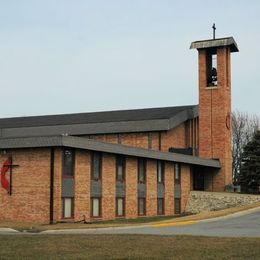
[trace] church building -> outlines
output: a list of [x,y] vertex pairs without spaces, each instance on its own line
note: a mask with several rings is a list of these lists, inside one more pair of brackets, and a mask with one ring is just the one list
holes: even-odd
[[0,206],[0,220],[46,223],[110,220],[117,218],[133,218],[163,215],[168,216],[183,213],[191,190],[212,191],[225,191],[226,185],[232,184],[231,125],[231,52],[238,52],[238,47],[233,37],[195,41],[190,48],[198,50],[199,105],[129,110],[58,115],[6,118],[0,119],[0,161],[1,167]]

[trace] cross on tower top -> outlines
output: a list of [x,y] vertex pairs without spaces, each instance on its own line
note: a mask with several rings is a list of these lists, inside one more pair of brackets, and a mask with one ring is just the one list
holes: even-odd
[[214,22],[212,27],[213,31],[213,39],[215,39],[215,35],[216,27]]

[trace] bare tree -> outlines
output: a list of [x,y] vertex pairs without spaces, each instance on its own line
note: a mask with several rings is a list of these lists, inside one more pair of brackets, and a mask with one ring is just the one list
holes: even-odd
[[238,176],[241,168],[243,150],[246,144],[251,140],[254,135],[255,132],[259,129],[260,123],[260,119],[258,116],[254,115],[249,115],[248,113],[236,111],[232,113],[232,146],[233,168],[233,182],[236,186],[238,180]]

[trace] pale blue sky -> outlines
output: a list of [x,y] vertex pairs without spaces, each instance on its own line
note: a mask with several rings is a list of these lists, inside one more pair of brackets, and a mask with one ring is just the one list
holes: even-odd
[[194,104],[198,104],[197,67],[197,50],[189,50],[190,42],[212,37],[212,22],[216,23],[217,29],[216,33],[217,37],[233,36],[238,44],[240,52],[232,55],[232,97],[233,109],[260,114],[260,4],[259,0],[178,1],[172,0],[60,0],[0,0],[0,84],[1,88],[0,117],[22,116],[81,112]]

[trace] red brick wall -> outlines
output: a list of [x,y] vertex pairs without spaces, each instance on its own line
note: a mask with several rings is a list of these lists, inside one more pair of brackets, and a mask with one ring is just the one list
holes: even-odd
[[136,146],[136,134],[121,134],[121,144],[124,145],[132,146]]
[[218,57],[217,61],[218,71],[218,86],[215,88],[206,88],[206,54],[205,50],[199,50],[199,105],[200,103],[199,112],[199,153],[201,157],[210,158],[216,158],[220,159],[221,165],[221,169],[218,174],[214,175],[213,186],[213,191],[223,191],[225,186],[226,185],[232,183],[232,166],[231,143],[231,130],[227,128],[227,115],[231,113],[231,97],[230,74],[230,50],[224,47],[222,48],[218,48],[217,53]]
[[[191,147],[195,149],[198,149],[199,143],[199,135],[198,131],[199,131],[198,121],[198,117],[193,119],[185,121],[185,139],[186,147]],[[194,155],[196,155],[195,151],[194,149]]]
[[173,163],[165,163],[165,215],[173,215],[174,213],[174,170]]
[[98,135],[93,135],[93,139],[99,141],[105,142],[106,140],[106,135],[105,134],[102,134]]
[[191,175],[190,173],[191,169],[189,165],[183,164],[181,166],[181,211],[184,212],[188,199],[191,188]]
[[185,127],[185,123],[183,123],[178,126],[177,127],[166,132],[162,132],[161,135],[161,150],[167,152],[170,147],[181,148],[185,148],[186,146],[186,140],[185,136],[186,134]]
[[62,209],[61,200],[62,179],[62,149],[60,148],[56,148],[54,158],[55,158],[54,163],[54,202],[53,200],[54,208],[54,222],[60,221],[61,219],[61,213]]
[[[197,120],[190,120],[181,124],[175,128],[168,131],[161,132],[161,151],[167,151],[171,147],[181,148],[192,147],[198,147],[198,135]],[[148,132],[142,132],[140,133],[128,133],[120,134],[121,144],[124,145],[147,149],[148,149]],[[92,135],[95,140],[111,143],[118,143],[118,136],[115,134],[104,134],[100,135]],[[152,150],[160,150],[159,143],[159,132],[151,132],[152,140]]]
[[159,133],[157,132],[153,132],[152,135],[152,150],[160,150],[159,143]]
[[148,147],[148,137],[147,133],[137,133],[136,136],[136,147],[141,148],[143,148],[147,149]]
[[137,211],[137,193],[138,195],[137,186],[137,160],[138,159],[134,158],[127,157],[126,162],[126,177],[125,182],[126,184],[125,189],[126,187],[125,193],[126,197],[125,198],[125,214],[126,218],[133,218],[137,217],[138,212]]
[[74,177],[75,185],[74,204],[75,202],[74,219],[77,221],[85,219],[88,220],[90,219],[90,176],[91,160],[91,156],[90,152],[88,152],[80,150],[76,150],[75,155],[75,168]]
[[105,141],[109,143],[118,143],[118,138],[116,134],[107,134],[105,137]]
[[115,193],[116,189],[115,185],[115,180],[116,176],[115,175],[115,171],[116,163],[115,156],[107,154],[103,154],[102,165],[102,217],[105,221],[107,219],[111,219],[115,218]]
[[[23,150],[18,150],[10,152],[8,155],[12,155],[13,159],[13,164],[17,164],[20,166],[13,169],[13,181],[12,196],[8,195],[6,190],[1,187],[0,190],[0,219],[4,220],[17,221],[37,222],[48,223],[49,221],[49,198],[50,194],[49,190],[50,184],[49,182],[50,178],[50,149],[25,149]],[[8,157],[4,155],[0,155],[1,164]]]
[[148,140],[147,133],[128,133],[126,134],[121,134],[121,144],[125,145],[132,146],[140,148],[144,148],[147,149],[148,147]]
[[149,216],[153,216],[157,215],[157,162],[154,160],[147,160],[146,177],[146,215]]
[[[13,169],[13,193],[10,197],[4,189],[0,188],[0,219],[4,220],[27,221],[45,223],[49,223],[50,169],[50,149],[29,149],[17,150],[12,152],[14,164],[19,164],[19,167]],[[75,206],[74,213],[75,221],[82,220],[85,214],[86,220],[90,220],[90,173],[91,161],[90,152],[80,150],[76,150],[75,155]],[[115,218],[115,199],[116,185],[115,180],[116,164],[115,155],[103,154],[102,165],[102,218],[106,220]],[[127,157],[126,162],[126,212],[126,218],[133,218],[137,217],[137,159],[132,157]],[[156,160],[147,160],[146,203],[146,216],[157,216],[157,164]],[[61,201],[62,149],[56,147],[55,152],[54,177],[54,221],[61,221]],[[165,162],[165,215],[172,215],[174,211],[174,196],[173,163]],[[182,195],[182,209],[184,209],[190,189],[190,167],[184,164],[181,171]],[[7,157],[7,155],[0,155],[0,161],[3,162]]]

